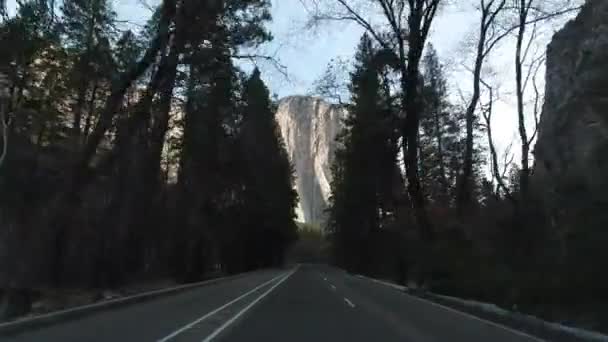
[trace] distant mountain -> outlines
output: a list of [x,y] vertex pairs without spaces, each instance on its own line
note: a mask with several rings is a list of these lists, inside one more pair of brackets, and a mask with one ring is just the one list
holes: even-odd
[[347,114],[343,107],[331,104],[319,98],[303,96],[291,96],[280,100],[276,116],[290,158],[295,170],[295,186],[300,198],[298,209],[299,220],[317,226],[323,226],[326,216],[325,212],[330,194],[330,185],[332,178],[331,171],[336,145],[336,137],[342,128],[342,119]]

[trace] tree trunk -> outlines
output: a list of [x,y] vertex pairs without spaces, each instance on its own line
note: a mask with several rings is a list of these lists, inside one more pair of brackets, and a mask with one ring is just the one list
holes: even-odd
[[73,109],[73,115],[74,115],[72,128],[77,141],[80,141],[82,121],[82,110],[84,106],[87,89],[88,85],[87,82],[81,82],[78,88],[77,97],[77,101]]
[[92,90],[91,98],[89,102],[89,110],[85,121],[85,125],[83,131],[83,140],[87,138],[89,134],[90,129],[95,112],[95,103],[97,95],[97,91],[99,86],[99,82],[95,82],[93,87]]
[[91,15],[88,21],[86,44],[85,51],[77,65],[81,66],[78,75],[79,82],[77,90],[77,101],[73,109],[74,115],[73,128],[77,143],[80,144],[80,138],[82,134],[81,128],[82,124],[82,114],[86,98],[87,91],[90,83],[89,79],[91,71],[90,59],[92,47],[94,42],[93,38],[96,21],[96,15]]
[[89,164],[105,134],[112,124],[114,116],[119,110],[123,102],[124,97],[127,91],[138,78],[146,72],[155,61],[159,52],[165,51],[169,41],[170,27],[174,19],[176,11],[176,0],[164,0],[162,7],[158,31],[156,36],[140,61],[129,70],[121,75],[112,85],[111,93],[106,102],[99,119],[93,130],[88,138],[83,150],[80,158],[74,167],[72,188],[78,189],[92,178],[93,174],[87,171]]
[[475,113],[480,97],[480,88],[481,74],[484,57],[484,48],[486,40],[487,29],[485,25],[485,15],[482,16],[479,41],[477,47],[477,52],[473,74],[473,92],[472,97],[465,114],[466,126],[466,130],[465,151],[461,174],[458,183],[457,204],[459,213],[462,217],[468,213],[471,208],[473,199],[472,189],[473,183],[473,161],[474,139],[474,131]]
[[516,46],[515,66],[516,68],[516,87],[519,133],[521,141],[521,162],[520,185],[520,197],[525,200],[528,196],[529,182],[529,153],[530,145],[528,139],[525,123],[525,118],[523,92],[524,92],[522,82],[522,49],[525,32],[528,9],[528,5],[526,5],[526,0],[520,0],[519,17],[519,25]]
[[[120,110],[125,94],[135,80],[141,76],[152,64],[156,60],[158,53],[165,50],[169,41],[169,27],[175,16],[176,6],[176,0],[164,0],[162,8],[162,14],[157,35],[140,61],[132,68],[117,79],[113,84],[111,93],[107,100],[98,122],[83,149],[81,157],[75,164],[70,177],[70,181],[66,187],[53,201],[49,210],[52,214],[49,225],[55,236],[55,245],[50,260],[53,281],[57,284],[61,282],[63,255],[67,242],[65,236],[72,217],[79,207],[79,197],[82,189],[94,179],[95,173],[89,170],[89,164],[96,151],[99,144],[112,123],[115,114]],[[162,73],[157,72],[153,78],[149,87],[139,103],[134,117],[126,121],[128,133],[134,132],[137,128],[142,116],[149,112],[153,97],[157,92]],[[102,166],[111,165],[120,150],[114,149],[106,159],[101,162]]]
[[491,123],[492,114],[493,110],[493,92],[490,88],[490,103],[487,112],[484,112],[484,117],[486,125],[486,130],[492,165],[492,176],[496,179],[497,185],[497,195],[501,189],[509,201],[515,206],[517,203],[506,186],[503,179],[502,175],[500,175],[497,152],[494,144]]
[[405,126],[403,127],[404,141],[406,152],[406,174],[408,182],[408,191],[414,210],[419,227],[421,238],[428,243],[434,241],[434,235],[431,223],[427,215],[425,199],[422,190],[419,176],[418,159],[419,142],[418,137],[420,114],[421,109],[419,91],[420,80],[419,65],[425,43],[420,41],[420,29],[421,13],[411,13],[410,25],[409,46],[407,57],[407,65],[406,74],[402,76],[402,86],[405,81],[405,101],[406,115]]

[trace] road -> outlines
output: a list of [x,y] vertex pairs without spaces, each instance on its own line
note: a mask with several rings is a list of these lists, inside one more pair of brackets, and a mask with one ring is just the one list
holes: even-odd
[[286,270],[267,270],[205,286],[179,294],[92,315],[8,337],[0,336],[0,340],[21,342],[62,341],[195,341],[199,342],[220,341],[232,342],[261,341],[293,342],[304,341],[374,341],[391,342],[458,341],[527,342],[539,340],[525,334],[466,315],[408,295],[391,287],[326,266],[302,265]]

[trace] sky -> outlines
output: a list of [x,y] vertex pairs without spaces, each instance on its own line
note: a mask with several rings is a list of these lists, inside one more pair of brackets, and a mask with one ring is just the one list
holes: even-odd
[[[273,20],[268,26],[275,38],[272,42],[260,47],[256,53],[274,56],[286,69],[280,72],[274,64],[260,61],[259,66],[271,92],[277,94],[280,98],[291,95],[303,95],[309,93],[313,82],[322,74],[331,60],[338,57],[349,59],[354,55],[355,49],[363,30],[354,23],[344,22],[325,23],[313,30],[303,30],[309,16],[301,0],[271,0]],[[472,90],[471,74],[463,67],[472,65],[471,47],[470,43],[478,24],[478,17],[469,0],[465,1],[454,1],[440,12],[433,25],[430,41],[436,49],[448,75],[449,87],[456,101],[461,101],[460,93],[466,99]],[[501,85],[501,100],[495,104],[495,112],[492,124],[498,150],[502,151],[512,142],[518,145],[514,91],[513,68],[513,42],[506,41],[489,59],[487,68],[493,76],[491,78],[494,83]],[[148,5],[155,3],[159,0],[112,0],[119,20],[125,20],[138,25],[142,24],[152,15]],[[550,39],[552,32],[548,32],[539,42],[539,48],[543,49]],[[14,9],[15,0],[8,0],[8,10]],[[567,18],[561,22],[555,23],[555,28],[561,27]],[[518,159],[517,147],[513,151]],[[245,70],[251,66],[244,65]]]

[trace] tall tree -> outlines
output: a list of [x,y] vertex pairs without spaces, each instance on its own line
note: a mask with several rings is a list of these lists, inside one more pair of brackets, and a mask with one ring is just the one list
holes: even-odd
[[[111,3],[106,0],[65,0],[62,7],[65,40],[69,54],[72,58],[73,68],[71,74],[72,82],[72,88],[75,92],[75,98],[72,107],[74,133],[78,138],[82,133],[82,115],[87,100],[87,96],[92,87],[96,88],[100,78],[110,70],[112,62],[110,46],[115,15],[111,7]],[[91,98],[96,94],[92,91]]]
[[345,128],[338,140],[340,147],[337,152],[333,172],[332,195],[330,209],[330,217],[327,229],[334,243],[334,256],[339,264],[350,270],[358,272],[369,272],[371,254],[369,243],[371,237],[381,226],[381,213],[386,209],[385,186],[386,170],[392,171],[395,166],[391,116],[393,112],[389,110],[382,89],[380,56],[369,35],[364,34],[359,44],[355,59],[355,68],[351,75],[351,100],[349,115],[345,122]]
[[[186,53],[189,68],[186,89],[187,100],[185,106],[184,131],[178,178],[176,246],[174,258],[179,267],[185,266],[184,260],[192,259],[192,255],[203,255],[204,260],[186,269],[177,270],[186,278],[201,276],[201,269],[217,262],[231,273],[243,268],[243,258],[237,254],[243,249],[234,245],[241,242],[233,236],[242,211],[234,208],[240,208],[242,200],[242,173],[238,170],[243,167],[235,138],[240,129],[241,113],[238,72],[232,61],[232,57],[237,56],[242,47],[254,47],[272,38],[263,26],[270,18],[268,1],[240,1],[234,0],[229,2],[205,22],[196,19],[195,24],[202,28],[190,31],[199,33],[198,40],[192,40]],[[233,228],[221,229],[225,225]]]
[[451,187],[446,162],[447,156],[446,149],[448,134],[447,129],[449,124],[457,127],[459,123],[450,123],[449,120],[455,118],[447,100],[447,87],[445,75],[436,52],[433,47],[429,46],[428,51],[423,60],[425,81],[423,89],[424,109],[421,120],[421,168],[423,172],[422,179],[426,189],[426,196],[444,205],[449,205]]
[[[580,9],[580,2],[575,0],[558,1],[516,0],[511,11],[514,19],[512,25],[515,32],[515,49],[514,54],[515,76],[515,91],[517,103],[517,115],[518,129],[521,145],[521,158],[520,183],[519,187],[521,199],[526,200],[529,196],[529,180],[531,171],[530,164],[530,150],[538,132],[540,104],[542,99],[536,83],[536,79],[539,68],[544,64],[545,52],[543,47],[539,50],[537,41],[542,32],[542,24],[547,25],[550,21]],[[526,122],[530,109],[526,108],[527,90],[532,82],[534,92],[532,99],[533,128],[530,132]]]
[[241,223],[243,227],[242,235],[246,238],[247,243],[245,247],[249,264],[247,268],[275,266],[281,265],[287,246],[296,239],[295,211],[297,195],[293,187],[293,171],[278,125],[275,120],[269,92],[261,78],[257,67],[244,85],[243,96],[243,120],[239,140],[245,167],[243,177],[244,197],[243,208],[246,221]]
[[509,30],[504,32],[497,29],[499,16],[503,13],[507,4],[507,0],[480,0],[479,5],[480,18],[474,65],[472,70],[473,76],[473,90],[472,95],[465,112],[466,122],[466,140],[464,152],[464,161],[459,181],[457,202],[461,217],[471,212],[470,210],[474,204],[475,200],[474,195],[474,178],[475,122],[477,121],[476,112],[481,94],[481,81],[483,66],[489,55],[501,40],[507,36]]
[[[220,223],[217,219],[221,205],[216,205],[222,196],[224,189],[231,189],[230,180],[221,176],[229,174],[222,160],[223,152],[230,150],[223,124],[235,111],[237,84],[235,69],[231,62],[229,50],[224,32],[218,27],[212,36],[210,49],[193,51],[187,84],[187,101],[185,105],[184,129],[178,177],[178,193],[176,213],[176,242],[174,258],[181,276],[190,279],[201,276],[203,269],[211,263],[210,256],[211,243],[214,237],[219,244],[217,233]],[[189,263],[192,258],[199,258],[201,262]]]
[[419,233],[427,243],[431,243],[434,238],[434,232],[426,210],[425,197],[421,186],[419,174],[419,156],[418,135],[422,108],[420,92],[420,64],[431,27],[442,2],[441,0],[378,0],[371,2],[382,14],[383,23],[380,27],[367,19],[363,12],[365,7],[357,6],[358,2],[353,0],[335,0],[340,10],[336,11],[325,8],[312,0],[319,12],[314,14],[314,20],[351,20],[357,23],[373,37],[381,48],[393,55],[392,63],[399,76],[399,83],[401,111],[403,119],[400,125],[407,180],[407,187],[413,209],[416,217]]

